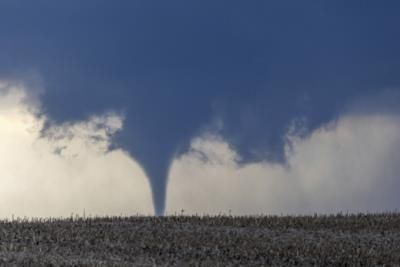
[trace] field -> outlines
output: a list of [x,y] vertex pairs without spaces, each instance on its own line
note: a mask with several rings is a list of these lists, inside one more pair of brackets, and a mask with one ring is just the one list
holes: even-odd
[[346,215],[342,214],[327,216],[265,216],[243,217],[221,216],[212,217],[204,216],[131,217],[48,219],[22,219],[0,222],[0,264],[4,266],[39,265],[55,266],[64,265],[87,266],[168,266],[172,265],[183,266],[252,266],[312,265],[325,266],[333,265],[352,266],[400,266],[400,214],[394,213]]

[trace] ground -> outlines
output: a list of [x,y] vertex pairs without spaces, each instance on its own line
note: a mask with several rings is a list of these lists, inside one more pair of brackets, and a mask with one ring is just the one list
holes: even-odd
[[338,265],[347,266],[400,266],[400,214],[393,213],[371,214],[317,216],[256,216],[246,217],[218,216],[214,217],[199,216],[134,217],[46,219],[22,219],[0,222],[0,264],[4,266],[38,265],[55,266],[63,265],[86,266],[265,266],[315,265],[320,266]]

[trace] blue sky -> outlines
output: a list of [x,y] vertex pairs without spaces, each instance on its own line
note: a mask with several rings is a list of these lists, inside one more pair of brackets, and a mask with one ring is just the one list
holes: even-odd
[[[394,95],[400,91],[400,3],[396,1],[119,1],[99,1],[4,1],[0,2],[0,79],[23,81],[32,88],[44,88],[41,96],[42,110],[54,123],[75,122],[102,112],[115,111],[124,115],[124,127],[112,140],[112,147],[125,149],[143,167],[151,183],[157,213],[163,213],[168,172],[174,159],[187,152],[193,139],[207,131],[215,132],[231,145],[240,156],[239,165],[265,161],[284,164],[286,135],[294,120],[302,121],[305,135],[338,118],[356,102],[379,97],[378,111],[391,99],[380,96],[389,90]],[[397,102],[392,100],[389,109],[396,109]],[[369,106],[359,112],[368,114]]]

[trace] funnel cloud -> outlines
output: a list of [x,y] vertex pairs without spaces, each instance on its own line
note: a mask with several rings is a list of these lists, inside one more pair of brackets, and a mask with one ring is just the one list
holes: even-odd
[[[140,166],[150,185],[155,215],[164,214],[171,187],[176,188],[175,161],[190,151],[194,139],[210,132],[221,138],[238,156],[237,167],[266,162],[283,166],[291,162],[286,152],[288,132],[294,120],[307,124],[299,135],[306,138],[325,125],[338,120],[343,111],[356,100],[377,95],[388,89],[395,93],[400,91],[399,64],[400,60],[399,17],[400,5],[398,1],[363,1],[363,5],[347,1],[254,1],[247,3],[240,1],[202,1],[195,3],[179,0],[165,2],[141,1],[57,1],[41,0],[37,1],[3,1],[0,5],[0,79],[20,82],[40,96],[41,111],[48,118],[40,133],[49,140],[58,138],[52,125],[68,125],[69,131],[90,118],[113,112],[124,118],[120,131],[108,132],[109,125],[102,125],[103,136],[83,137],[88,141],[107,141],[107,151],[122,151]],[[61,144],[53,153],[62,154],[65,150]],[[359,109],[360,117],[372,111]],[[132,171],[132,180],[137,175]]]

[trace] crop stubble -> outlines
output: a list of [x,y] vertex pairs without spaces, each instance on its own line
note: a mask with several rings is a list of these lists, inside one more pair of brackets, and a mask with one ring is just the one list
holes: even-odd
[[252,216],[244,217],[222,216],[204,216],[126,217],[47,219],[22,219],[0,222],[0,264],[8,266],[36,265],[115,266],[168,266],[172,265],[185,266],[256,266],[309,265],[327,266],[331,265],[354,266],[400,266],[400,213],[383,213],[381,214],[361,214],[347,215],[341,214],[326,216]]

